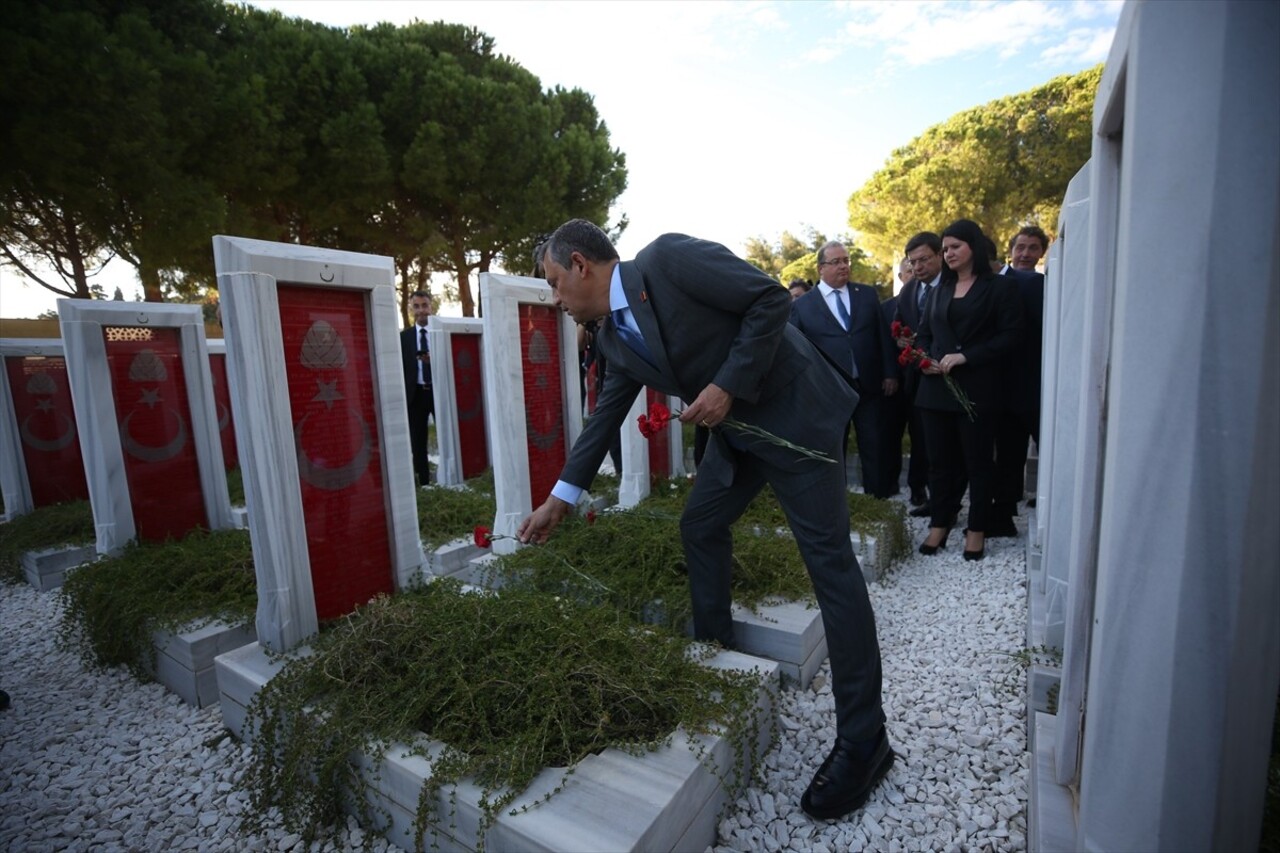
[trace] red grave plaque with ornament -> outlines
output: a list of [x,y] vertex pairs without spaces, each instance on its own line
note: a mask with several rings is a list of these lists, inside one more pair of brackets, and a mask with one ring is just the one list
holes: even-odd
[[182,362],[178,328],[107,327],[103,332],[132,511],[138,538],[153,541],[182,538],[195,527],[208,528]]
[[484,399],[480,358],[480,335],[454,332],[450,337],[452,351],[462,477],[468,479],[483,473],[489,466],[485,430]]
[[64,359],[60,357],[33,357],[6,357],[5,363],[12,394],[16,420],[33,503],[36,508],[67,501],[88,499],[88,491]]
[[531,496],[534,505],[540,504],[554,486],[566,460],[563,391],[560,364],[560,350],[558,333],[559,313],[556,308],[525,303],[519,305],[519,318]]
[[327,620],[346,615],[380,593],[393,593],[394,586],[380,448],[380,427],[375,406],[376,377],[373,368],[366,296],[364,292],[280,284],[278,296],[292,416],[317,618]]
[[[651,476],[665,479],[670,477],[671,473],[670,458],[670,428],[664,428],[648,440],[649,464],[649,469]],[[646,412],[656,403],[667,408],[669,400],[667,396],[650,388],[646,388]],[[678,423],[673,416],[673,421]]]
[[217,421],[217,427],[222,449],[225,469],[229,471],[238,466],[238,456],[231,410],[230,394],[227,379],[226,356],[222,354],[210,354],[209,358]]

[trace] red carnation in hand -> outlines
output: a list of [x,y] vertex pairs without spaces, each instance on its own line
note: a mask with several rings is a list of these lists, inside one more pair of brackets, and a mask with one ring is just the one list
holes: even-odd
[[926,370],[933,365],[930,359],[926,358],[921,358],[919,364],[920,370]]
[[903,323],[895,319],[891,324],[891,335],[896,338],[902,336]]

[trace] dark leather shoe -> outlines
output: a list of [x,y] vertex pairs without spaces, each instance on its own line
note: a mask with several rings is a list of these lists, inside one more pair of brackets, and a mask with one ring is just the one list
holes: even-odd
[[909,510],[908,514],[912,517],[928,517],[932,514],[927,503],[923,505]]
[[914,507],[926,505],[928,501],[927,493],[925,489],[912,489],[910,497],[910,504]]
[[835,819],[860,808],[892,766],[895,756],[889,745],[886,733],[882,728],[872,755],[866,759],[858,758],[861,752],[854,743],[839,737],[830,754],[820,767],[801,800],[803,810],[816,819]]

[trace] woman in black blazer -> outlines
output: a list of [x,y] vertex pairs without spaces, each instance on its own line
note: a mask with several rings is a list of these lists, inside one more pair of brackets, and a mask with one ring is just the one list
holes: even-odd
[[[966,476],[969,482],[970,507],[963,554],[967,560],[982,560],[994,482],[993,429],[995,414],[1004,408],[1001,361],[1011,356],[1022,335],[1022,313],[1018,289],[1012,281],[991,272],[985,237],[977,224],[964,218],[953,223],[942,233],[944,266],[941,281],[925,302],[916,344],[926,352],[932,363],[924,369],[914,405],[921,410],[930,465],[931,528],[919,551],[931,555],[943,547],[959,512]],[[943,378],[949,375],[973,404],[971,419]]]

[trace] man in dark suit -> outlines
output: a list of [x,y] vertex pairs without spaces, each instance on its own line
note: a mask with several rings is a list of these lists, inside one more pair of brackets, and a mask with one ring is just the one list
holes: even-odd
[[422,291],[415,291],[410,298],[410,310],[415,323],[401,333],[402,364],[404,373],[412,455],[415,475],[418,485],[425,486],[430,482],[430,469],[427,446],[429,419],[434,417],[434,402],[432,384],[430,355],[427,339],[427,325],[433,306],[430,295]]
[[[926,297],[940,283],[942,266],[942,239],[934,232],[920,232],[912,237],[905,246],[905,256],[912,269],[913,280],[907,283],[899,294],[895,320],[918,332]],[[910,406],[908,425],[911,442],[911,455],[908,470],[908,484],[910,488],[910,501],[913,507],[909,514],[915,517],[930,517],[927,486],[929,475],[929,463],[922,420],[915,406],[915,397],[920,383],[920,372],[914,368],[908,368],[903,375],[903,389]]]
[[571,510],[591,481],[638,392],[646,385],[685,400],[680,420],[709,426],[713,435],[681,519],[681,536],[689,573],[695,637],[735,647],[731,603],[732,525],[767,482],[786,512],[815,590],[826,631],[836,709],[836,744],[801,800],[802,808],[817,818],[834,818],[859,808],[894,762],[883,724],[880,659],[872,607],[850,542],[844,466],[813,458],[738,428],[743,423],[835,459],[843,459],[841,436],[857,402],[856,394],[803,335],[787,323],[791,301],[785,288],[720,245],[678,234],[662,235],[629,262],[621,262],[606,234],[589,222],[574,219],[559,228],[540,251],[556,304],[580,322],[604,317],[597,342],[611,366],[595,412],[575,444],[552,494],[517,529],[522,543],[542,543]]
[[[994,424],[995,450],[995,468],[991,522],[987,533],[988,537],[1017,536],[1017,530],[1013,520],[1025,490],[1025,471],[1030,438],[1039,439],[1043,324],[1044,274],[1022,269],[1015,265],[1005,275],[1017,284],[1023,307],[1023,335],[1018,349],[1009,357],[1006,368],[1007,405]],[[1015,244],[1023,235],[1020,231]],[[1020,256],[1015,253],[1015,264]]]
[[885,456],[889,451],[887,444],[887,398],[898,392],[899,374],[896,348],[881,312],[876,291],[870,285],[850,283],[850,257],[844,245],[833,241],[822,246],[817,254],[820,281],[817,287],[793,302],[790,321],[854,381],[860,398],[852,419],[852,427],[856,432],[864,492],[878,498],[888,498],[893,490],[885,480]]

